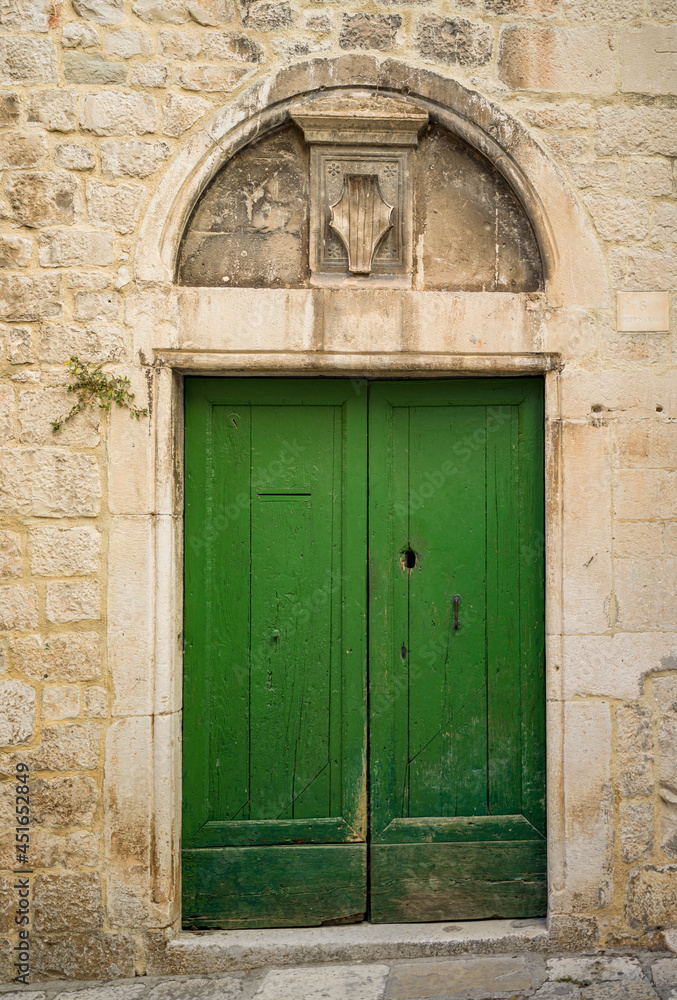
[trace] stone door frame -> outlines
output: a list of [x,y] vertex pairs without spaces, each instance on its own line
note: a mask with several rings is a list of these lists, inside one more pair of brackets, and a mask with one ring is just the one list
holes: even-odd
[[[158,933],[160,941],[181,940],[180,905],[182,627],[183,375],[237,376],[445,377],[543,374],[545,382],[546,614],[547,772],[549,923],[566,911],[562,677],[563,549],[561,490],[562,450],[561,378],[564,364],[589,349],[591,311],[608,307],[609,285],[602,257],[586,216],[559,171],[518,122],[478,95],[443,77],[389,60],[350,56],[332,60],[310,60],[270,77],[219,114],[177,154],[146,213],[136,256],[134,293],[150,302],[162,297],[164,319],[145,322],[141,309],[135,331],[136,376],[152,382],[148,441],[140,459],[148,483],[143,499],[114,509],[111,548],[137,543],[145,552],[145,564],[131,579],[129,561],[110,558],[109,607],[125,604],[120,595],[131,586],[144,602],[145,637],[108,616],[112,680],[130,670],[142,693],[136,700],[117,697],[106,749],[105,807],[108,912],[112,926],[141,926]],[[406,94],[494,162],[522,198],[542,248],[546,278],[545,293],[476,293],[375,290],[362,291],[178,288],[173,285],[175,261],[182,230],[201,192],[225,161],[261,131],[285,121],[292,106],[327,88],[354,86]],[[384,344],[377,350],[351,350],[345,317],[368,323],[370,309]],[[132,435],[114,420],[111,429],[111,468],[123,471]],[[129,850],[129,830],[144,829],[138,851]],[[431,329],[441,333],[429,344]]]

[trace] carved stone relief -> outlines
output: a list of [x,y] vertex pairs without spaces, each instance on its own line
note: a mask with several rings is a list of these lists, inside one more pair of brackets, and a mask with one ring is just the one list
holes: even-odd
[[326,285],[383,282],[406,286],[410,285],[412,269],[412,183],[413,167],[412,154],[420,132],[427,122],[427,114],[403,101],[388,98],[378,100],[371,98],[316,102],[311,111],[293,114],[293,119],[300,125],[311,148],[310,266],[311,284]]

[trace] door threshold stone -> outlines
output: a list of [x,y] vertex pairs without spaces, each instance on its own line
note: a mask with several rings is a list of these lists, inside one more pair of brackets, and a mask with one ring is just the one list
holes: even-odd
[[457,955],[480,955],[547,950],[550,940],[546,918],[405,924],[373,924],[366,922],[346,926],[183,932],[166,944],[166,949],[156,955],[150,975],[244,971],[260,967],[340,962],[381,961]]

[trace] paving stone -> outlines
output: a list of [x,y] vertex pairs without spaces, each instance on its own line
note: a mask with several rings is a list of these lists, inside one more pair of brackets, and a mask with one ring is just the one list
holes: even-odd
[[175,981],[162,982],[152,989],[148,995],[148,1000],[226,1000],[240,996],[242,989],[242,983],[240,979],[233,977],[225,977],[214,980],[208,979],[192,979],[179,982]]
[[565,956],[548,960],[546,964],[549,980],[559,980],[569,978],[584,985],[597,982],[639,980],[643,978],[642,968],[637,959],[621,956],[569,957]]
[[672,959],[662,959],[653,963],[651,970],[653,981],[655,986],[660,989],[672,987],[677,987],[677,958]]
[[540,990],[533,994],[532,1000],[581,1000],[581,989],[578,984],[561,982],[548,982],[543,985]]
[[490,998],[496,1000],[515,996],[520,991],[533,989],[536,984],[523,957],[487,957],[488,958],[452,959],[447,961],[421,962],[400,965],[393,968],[389,979],[387,995],[388,1000],[423,1000],[431,997],[437,1000],[454,1000],[464,998]]
[[363,966],[342,966],[273,970],[267,974],[261,986],[255,994],[256,1000],[381,1000],[384,994],[385,984],[389,969],[384,965],[367,965]]
[[645,980],[616,983],[605,982],[594,984],[583,988],[582,993],[583,1000],[659,1000],[658,995],[652,987]]

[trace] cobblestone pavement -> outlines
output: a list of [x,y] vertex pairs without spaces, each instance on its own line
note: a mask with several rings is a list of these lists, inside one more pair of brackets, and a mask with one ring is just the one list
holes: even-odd
[[207,976],[155,977],[98,982],[47,982],[19,988],[10,984],[0,988],[0,1000],[425,1000],[651,1000],[677,1000],[677,956],[652,953],[605,953],[553,956],[536,953],[409,960],[332,965],[295,966]]

